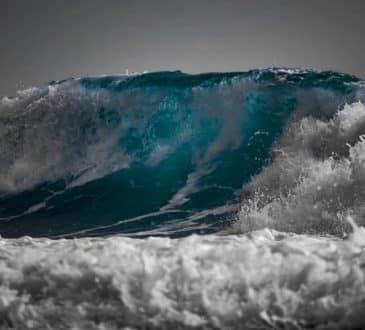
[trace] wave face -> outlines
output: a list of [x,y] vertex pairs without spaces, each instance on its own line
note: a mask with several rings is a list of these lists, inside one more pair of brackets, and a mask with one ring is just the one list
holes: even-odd
[[[245,73],[234,73],[189,75],[178,72],[162,72],[130,77],[119,76],[73,79],[51,83],[48,87],[23,90],[14,98],[2,98],[0,105],[0,219],[0,232],[4,237],[35,236],[99,236],[118,233],[137,236],[156,235],[182,236],[191,233],[211,233],[230,228],[248,189],[250,195],[264,187],[253,188],[252,178],[265,169],[261,175],[270,176],[267,166],[279,167],[284,160],[273,152],[273,146],[279,145],[280,150],[292,151],[294,161],[300,162],[312,146],[302,145],[308,139],[313,139],[315,158],[331,157],[330,150],[340,157],[348,157],[346,143],[355,143],[361,133],[361,125],[341,137],[341,123],[330,123],[342,105],[362,99],[363,85],[357,78],[332,72],[273,70],[257,70]],[[300,135],[297,126],[310,121],[314,125],[337,126],[322,139],[333,139],[333,149],[327,140],[322,141],[323,146],[315,146],[316,136],[310,129]],[[295,171],[299,165],[294,165],[291,187],[281,187],[286,193],[293,190],[294,181],[301,175]],[[276,199],[282,192],[265,184],[270,190],[265,199]],[[356,116],[347,107],[336,120],[346,122],[348,116]],[[253,219],[251,215],[241,213],[241,218]],[[301,154],[296,154],[297,148],[301,149]],[[273,169],[272,177],[279,171]]]
[[215,73],[190,75],[179,72],[160,72],[135,76],[112,76],[73,79],[51,82],[47,87],[30,89],[0,100],[0,277],[0,329],[360,329],[365,328],[364,308],[365,292],[365,82],[355,77],[339,73],[304,70],[268,69],[239,73]]

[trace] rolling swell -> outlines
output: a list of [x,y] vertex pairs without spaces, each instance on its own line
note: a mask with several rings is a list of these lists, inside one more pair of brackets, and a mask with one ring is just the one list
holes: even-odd
[[332,72],[296,71],[273,69],[242,73],[187,75],[180,72],[163,72],[130,77],[120,76],[73,79],[51,83],[48,87],[23,90],[14,98],[2,98],[0,107],[1,143],[0,200],[1,234],[6,237],[30,236],[87,236],[120,233],[131,235],[165,235],[178,236],[190,233],[209,233],[227,228],[235,218],[248,182],[271,162],[271,146],[281,135],[288,122],[296,122],[309,116],[323,120],[331,118],[342,105],[359,99],[362,90],[358,78]]

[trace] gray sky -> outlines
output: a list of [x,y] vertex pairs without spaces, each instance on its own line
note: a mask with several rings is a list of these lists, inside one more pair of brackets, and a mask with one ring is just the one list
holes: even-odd
[[273,66],[300,67],[337,70],[365,77],[365,0],[170,0],[0,0],[0,95],[12,95],[18,89],[43,84],[49,81],[69,77],[115,73],[122,73],[127,67],[131,71],[181,70],[188,72],[227,71],[243,71],[253,68]]

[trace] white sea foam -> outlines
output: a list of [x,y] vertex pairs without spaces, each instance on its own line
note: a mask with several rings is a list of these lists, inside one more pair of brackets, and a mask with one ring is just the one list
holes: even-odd
[[361,328],[365,326],[365,320],[363,316],[365,291],[365,233],[363,228],[356,228],[353,235],[345,240],[284,234],[268,230],[255,231],[248,236],[193,236],[183,239],[153,238],[142,240],[123,238],[60,240],[21,238],[13,240],[1,239],[0,244],[0,325],[2,329],[44,329],[48,328],[83,329],[101,329],[142,328],[175,329],[187,327],[233,329],[231,328],[254,329],[288,328],[292,329],[319,328],[323,329],[350,328]]
[[245,198],[236,226],[238,230],[246,231],[266,227],[301,233],[305,232],[341,234],[350,228],[345,219],[350,214],[359,224],[364,224],[365,206],[365,140],[362,134],[365,134],[365,106],[361,103],[354,103],[346,106],[330,120],[320,120],[309,116],[296,121],[289,126],[284,134],[275,145],[273,153],[273,162],[251,181],[244,189]]

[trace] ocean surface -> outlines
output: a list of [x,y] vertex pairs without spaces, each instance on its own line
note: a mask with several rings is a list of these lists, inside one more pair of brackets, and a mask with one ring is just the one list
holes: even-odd
[[0,97],[0,329],[278,329],[365,329],[365,156],[365,81],[350,75],[329,71],[272,68],[245,72],[189,74],[179,72],[158,72],[139,75],[72,78],[17,92],[15,97]]

